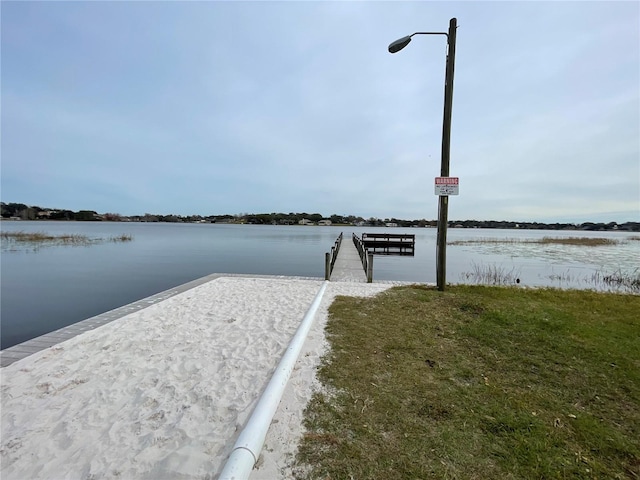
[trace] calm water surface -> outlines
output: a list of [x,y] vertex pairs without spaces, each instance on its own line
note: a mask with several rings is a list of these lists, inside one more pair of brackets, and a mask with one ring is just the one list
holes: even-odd
[[[417,282],[435,282],[436,229],[384,229],[349,227],[256,226],[244,225],[143,223],[74,222],[5,222],[0,224],[2,231],[44,232],[54,234],[81,234],[93,238],[107,238],[124,234],[133,235],[133,241],[121,243],[106,242],[89,246],[10,247],[4,242],[1,258],[1,349],[212,273],[235,273],[324,277],[324,256],[342,230],[346,236],[379,230],[416,234],[416,257],[394,257],[376,256],[374,263],[374,280],[395,280]],[[624,232],[582,232],[475,229],[448,229],[448,240],[501,239],[534,239],[546,236],[589,236],[613,238],[622,241],[616,246],[580,247],[518,243],[452,245],[447,248],[447,280],[452,283],[469,282],[468,273],[489,265],[513,273],[526,286],[548,285],[577,288],[596,288],[586,280],[597,272],[637,272],[640,267],[640,241],[627,240],[635,234]]]

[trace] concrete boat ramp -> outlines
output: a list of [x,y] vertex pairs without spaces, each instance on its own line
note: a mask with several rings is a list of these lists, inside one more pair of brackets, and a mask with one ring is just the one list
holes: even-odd
[[[216,273],[192,281],[129,304],[40,336],[0,351],[0,367],[4,367],[40,351],[56,345],[83,333],[94,329],[130,314],[158,303],[198,286],[222,277],[269,278],[294,278],[283,276],[249,275]],[[345,241],[341,248],[330,281],[353,282],[367,282],[363,271],[357,251],[350,241]],[[298,279],[320,280],[318,278],[308,277],[294,277]]]
[[[181,293],[219,278],[224,277],[269,278],[276,279],[291,278],[311,280],[319,280],[319,278],[311,277],[296,277],[215,273],[170,289],[132,303],[98,315],[5,349],[0,352],[0,367],[4,367],[40,351],[56,345],[83,333],[94,329],[130,314],[161,302]],[[352,240],[352,235],[348,235],[335,251],[336,257],[330,275],[330,282],[346,282],[367,283],[367,277],[362,264],[359,253]],[[398,283],[396,282],[383,282],[387,283]]]
[[[47,348],[51,347],[91,330],[98,328],[120,318],[166,300],[174,296],[219,278],[225,277],[268,278],[276,279],[281,278],[293,278],[284,276],[249,275],[216,273],[192,281],[164,291],[137,301],[95,316],[18,344],[0,351],[0,367],[5,367],[15,362]],[[300,279],[309,279],[318,280],[317,278],[305,277],[294,277]]]

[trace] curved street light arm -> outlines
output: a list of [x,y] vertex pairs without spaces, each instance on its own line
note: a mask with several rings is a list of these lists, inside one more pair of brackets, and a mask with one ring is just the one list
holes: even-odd
[[416,32],[412,34],[401,38],[391,43],[388,47],[388,51],[391,53],[396,53],[404,48],[411,40],[414,35],[443,35],[447,37],[447,43],[449,43],[449,33],[445,32]]
[[416,35],[444,35],[448,37],[450,35],[446,32],[416,32],[411,35],[411,36]]

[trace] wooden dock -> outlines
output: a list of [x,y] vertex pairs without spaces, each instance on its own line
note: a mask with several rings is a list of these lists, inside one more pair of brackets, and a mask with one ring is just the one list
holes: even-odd
[[341,244],[330,278],[331,281],[354,282],[366,283],[367,279],[360,256],[351,238],[350,234]]
[[414,256],[415,246],[415,235],[411,234],[368,233],[362,233],[362,242],[364,246],[369,252],[380,255],[399,255]]

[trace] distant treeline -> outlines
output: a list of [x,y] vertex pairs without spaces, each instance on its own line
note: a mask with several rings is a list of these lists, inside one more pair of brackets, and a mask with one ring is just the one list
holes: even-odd
[[[324,216],[318,213],[274,213],[223,215],[211,215],[207,216],[195,215],[184,216],[176,215],[145,214],[140,216],[126,216],[115,213],[99,213],[89,210],[74,211],[61,209],[44,208],[17,203],[7,203],[1,202],[1,216],[5,219],[40,220],[153,222],[188,223],[226,223],[249,224],[282,225],[310,224],[328,220],[333,224],[342,225],[417,227],[437,227],[437,220],[424,219],[412,220],[393,218],[367,218],[351,215],[336,215]],[[566,223],[522,222],[483,220],[456,220],[448,222],[450,227],[465,228],[526,229],[551,230],[585,230],[604,231],[609,230],[640,231],[640,222],[628,222],[620,224],[615,222],[603,223],[586,222],[578,224]]]

